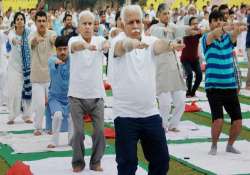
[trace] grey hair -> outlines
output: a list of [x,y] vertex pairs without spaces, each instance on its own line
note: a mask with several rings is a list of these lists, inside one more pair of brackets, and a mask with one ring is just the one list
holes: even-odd
[[140,15],[140,19],[142,22],[143,17],[143,13],[141,7],[138,5],[126,5],[128,6],[124,6],[121,11],[121,19],[124,23],[125,22],[127,18],[127,14],[130,12],[135,12],[139,14]]
[[90,16],[93,20],[94,22],[95,20],[95,16],[92,12],[88,10],[86,10],[82,11],[79,15],[79,22],[81,18],[81,17],[86,16]]

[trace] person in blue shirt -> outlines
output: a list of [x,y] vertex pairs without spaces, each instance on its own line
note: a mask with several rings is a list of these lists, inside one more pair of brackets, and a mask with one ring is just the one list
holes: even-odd
[[47,118],[51,116],[52,120],[52,139],[51,144],[48,145],[48,148],[55,148],[59,143],[59,133],[61,128],[62,122],[68,121],[69,143],[71,136],[71,121],[69,113],[69,103],[67,95],[68,91],[69,83],[69,68],[68,47],[68,41],[67,37],[60,36],[56,38],[55,44],[56,50],[56,55],[49,58],[48,63],[51,82],[50,82],[48,98],[47,113]]
[[233,49],[237,40],[237,36],[243,31],[246,30],[246,25],[238,23],[230,24],[223,22],[223,14],[216,10],[210,13],[209,19],[209,23],[211,31],[203,35],[201,40],[206,62],[205,81],[205,88],[212,115],[212,126],[211,130],[212,138],[212,144],[211,149],[209,153],[211,155],[217,155],[217,144],[223,125],[223,106],[229,115],[231,119],[231,128],[230,128],[228,144],[227,143],[226,151],[231,153],[240,154],[240,152],[232,146],[240,133],[242,125],[242,117],[240,105],[237,92],[238,87],[236,77],[236,70],[234,65],[233,54]]

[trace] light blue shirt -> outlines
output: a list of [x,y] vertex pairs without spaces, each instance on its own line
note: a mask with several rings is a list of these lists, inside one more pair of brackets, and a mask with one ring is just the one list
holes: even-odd
[[64,100],[68,99],[67,95],[69,86],[69,62],[70,62],[68,58],[65,64],[61,64],[59,65],[55,64],[56,60],[58,60],[57,56],[52,56],[48,61],[49,70],[51,82],[50,81],[49,94],[49,98],[52,97],[56,98],[59,100],[66,101]]

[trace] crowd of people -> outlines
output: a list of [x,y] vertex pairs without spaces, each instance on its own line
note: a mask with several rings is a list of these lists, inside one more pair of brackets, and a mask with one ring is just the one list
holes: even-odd
[[[37,9],[21,10],[15,13],[10,8],[0,19],[0,105],[7,105],[9,113],[8,127],[15,125],[16,117],[22,117],[25,123],[34,125],[34,135],[38,137],[44,133],[43,122],[46,117],[46,134],[52,134],[52,140],[48,147],[52,149],[58,146],[60,131],[65,130],[69,132],[68,140],[73,149],[72,160],[72,167],[74,172],[80,172],[85,168],[84,153],[84,143],[83,116],[87,114],[91,115],[93,120],[92,153],[89,168],[95,171],[104,171],[101,162],[105,149],[104,124],[104,103],[105,91],[103,83],[103,60],[106,59],[108,82],[112,85],[113,102],[112,106],[116,136],[115,144],[118,175],[134,175],[137,168],[137,144],[140,140],[145,157],[149,162],[149,175],[166,175],[169,168],[169,154],[165,132],[180,132],[178,126],[184,111],[186,98],[195,97],[203,77],[200,64],[205,61],[205,89],[211,111],[212,119],[211,133],[212,137],[212,144],[209,154],[216,155],[217,151],[217,143],[223,126],[223,106],[231,118],[231,127],[226,151],[237,154],[241,153],[233,145],[241,130],[242,117],[238,95],[240,88],[250,89],[250,4],[243,4],[239,7],[234,6],[230,8],[225,4],[212,6],[208,3],[199,12],[193,4],[184,7],[181,3],[179,9],[172,9],[166,4],[160,4],[155,12],[152,5],[149,11],[143,11],[139,5],[129,5],[116,9],[108,7],[104,10],[92,10],[88,9],[78,12],[61,8],[47,12]],[[239,70],[237,60],[239,54],[248,59],[248,71],[246,87],[241,87]]]

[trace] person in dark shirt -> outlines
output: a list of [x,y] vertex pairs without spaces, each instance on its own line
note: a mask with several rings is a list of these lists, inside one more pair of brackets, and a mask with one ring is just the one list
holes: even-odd
[[[186,74],[186,82],[187,88],[186,97],[191,97],[195,96],[195,93],[199,86],[202,80],[202,74],[200,66],[199,58],[198,54],[199,40],[202,35],[201,36],[202,31],[198,27],[198,21],[196,17],[191,17],[189,21],[190,28],[187,29],[187,36],[183,37],[183,41],[186,47],[183,49],[181,57],[181,61]],[[193,87],[192,85],[193,75],[193,71],[195,74],[195,81]]]
[[68,37],[69,40],[72,36],[76,36],[78,35],[76,27],[73,26],[72,21],[72,15],[70,14],[65,14],[64,18],[63,19],[64,27],[61,32],[61,35],[67,37]]

